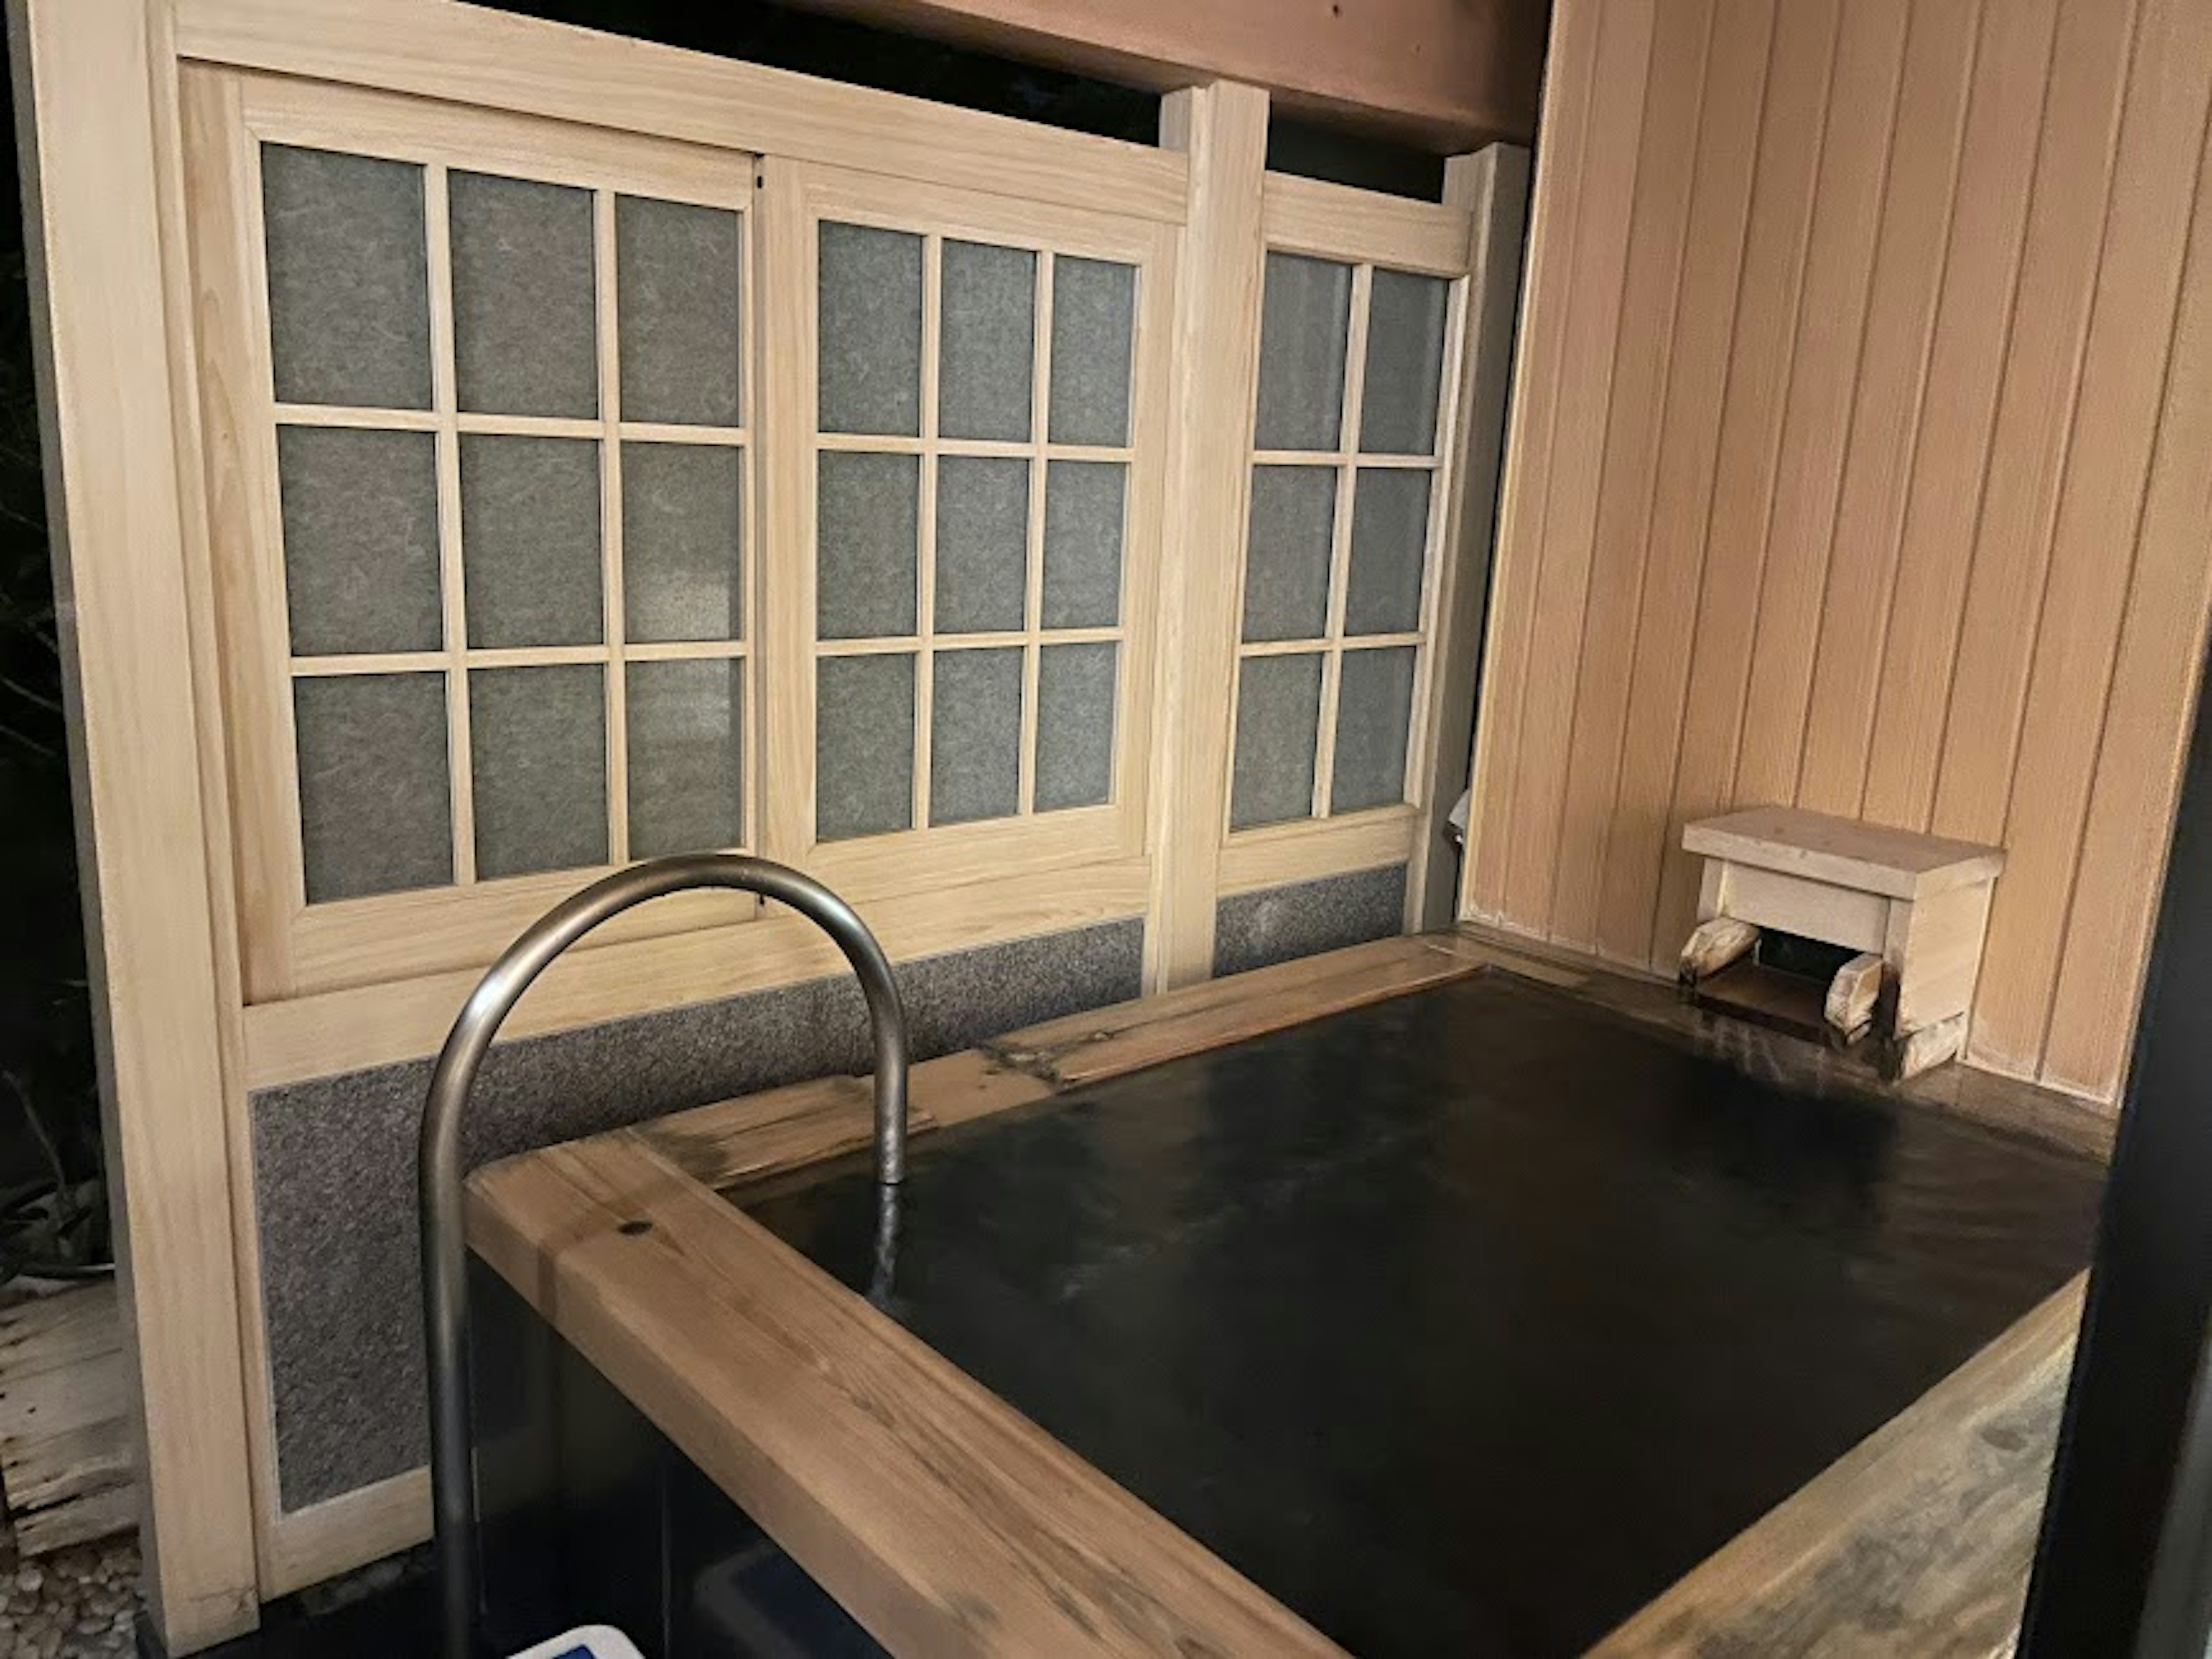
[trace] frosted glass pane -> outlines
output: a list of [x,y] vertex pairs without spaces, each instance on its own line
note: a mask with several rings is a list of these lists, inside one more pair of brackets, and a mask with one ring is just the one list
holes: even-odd
[[1350,635],[1412,631],[1419,627],[1431,479],[1428,471],[1361,468],[1357,477],[1344,629]]
[[742,635],[742,453],[717,446],[625,443],[623,447],[623,550],[625,632],[631,641],[726,639]]
[[825,842],[911,828],[915,739],[915,657],[910,653],[821,659],[817,665],[816,838]]
[[737,847],[743,842],[743,667],[736,659],[632,662],[625,669],[629,851],[633,858]]
[[1048,629],[1115,625],[1119,621],[1121,556],[1127,466],[1120,463],[1054,460],[1048,464],[1042,602],[1042,626]]
[[1449,286],[1441,278],[1377,269],[1372,275],[1360,428],[1360,448],[1366,453],[1433,454],[1436,445]]
[[605,864],[609,858],[605,791],[605,713],[602,666],[585,664],[473,671],[470,675],[471,766],[477,872],[484,879]]
[[1326,630],[1337,472],[1333,468],[1261,466],[1253,469],[1243,602],[1243,639],[1251,641],[1320,637]]
[[1043,646],[1039,660],[1034,806],[1039,812],[1106,803],[1111,796],[1118,647],[1112,641]]
[[942,437],[1026,441],[1031,435],[1036,255],[1030,251],[948,240],[943,246],[939,430]]
[[1231,796],[1231,826],[1238,829],[1310,817],[1316,774],[1322,661],[1318,653],[1248,658],[1241,663]]
[[824,452],[817,459],[817,635],[825,639],[908,635],[917,631],[920,457]]
[[480,648],[595,643],[603,639],[599,444],[592,441],[467,434],[459,438],[463,556],[469,644]]
[[1261,449],[1334,450],[1341,428],[1352,280],[1351,267],[1333,262],[1272,252],[1267,254],[1255,443]]
[[942,652],[933,657],[930,820],[935,825],[1012,816],[1018,809],[1024,650],[1016,647]]
[[1021,459],[946,456],[939,460],[935,564],[934,628],[940,633],[1010,631],[1024,626],[1027,532],[1030,463]]
[[726,210],[622,196],[616,206],[617,310],[621,413],[628,420],[727,426],[741,424],[741,246],[738,214]]
[[1346,652],[1341,662],[1330,811],[1335,813],[1396,804],[1403,799],[1414,672],[1414,648],[1405,647]]
[[592,416],[598,410],[592,198],[588,191],[565,186],[457,171],[448,176],[457,384],[459,408],[472,411],[562,416]]
[[920,434],[923,240],[916,234],[825,222],[818,228],[818,429],[824,432]]
[[1128,442],[1136,271],[1131,265],[1061,256],[1054,261],[1051,364],[1050,441],[1061,443],[1123,447]]
[[453,879],[444,675],[433,673],[307,678],[294,682],[306,896],[310,903],[448,884]]
[[410,164],[269,144],[262,146],[263,200],[275,394],[280,401],[411,409],[429,407],[431,386],[423,169]]
[[434,441],[430,434],[287,427],[278,430],[278,464],[290,647],[297,655],[438,650],[442,644]]

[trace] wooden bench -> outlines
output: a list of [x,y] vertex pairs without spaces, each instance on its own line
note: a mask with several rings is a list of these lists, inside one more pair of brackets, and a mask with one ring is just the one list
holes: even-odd
[[1697,927],[1682,949],[1680,975],[1692,988],[1749,954],[1765,929],[1787,933],[1856,951],[1828,985],[1824,1018],[1842,1040],[1852,1042],[1876,1028],[1887,1041],[1885,1071],[1906,1079],[1955,1056],[1962,1047],[1978,975],[1993,884],[2005,861],[2002,850],[1786,807],[1759,807],[1692,823],[1685,828],[1684,848],[1705,858]]

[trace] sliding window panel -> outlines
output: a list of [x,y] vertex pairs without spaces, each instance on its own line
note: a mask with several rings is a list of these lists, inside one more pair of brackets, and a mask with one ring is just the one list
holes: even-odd
[[623,445],[623,572],[624,630],[632,643],[730,640],[742,637],[744,626],[743,565],[743,452],[715,445],[629,442]]
[[1254,443],[1261,450],[1330,452],[1337,449],[1342,428],[1352,280],[1352,267],[1332,261],[1270,251],[1267,256],[1262,303],[1261,336]]
[[277,465],[290,649],[298,656],[435,651],[443,647],[435,441],[431,433],[283,426],[277,432]]
[[929,821],[934,825],[1012,817],[1019,811],[1024,651],[1020,647],[939,651],[933,657]]
[[1241,635],[1246,642],[1318,639],[1327,629],[1338,471],[1335,468],[1258,465],[1252,471]]
[[600,447],[594,441],[465,433],[460,439],[460,500],[468,642],[476,648],[533,647],[596,644],[603,641]]
[[1378,268],[1372,273],[1358,446],[1364,453],[1431,456],[1436,452],[1451,286],[1443,279]]
[[736,848],[744,843],[744,665],[738,659],[642,661],[627,665],[625,686],[629,853],[635,858]]
[[1334,814],[1398,804],[1404,799],[1417,652],[1411,647],[1346,650],[1341,661],[1329,810]]
[[261,147],[262,210],[274,392],[279,402],[421,410],[432,406],[432,384],[424,170],[417,165],[272,143]]
[[456,170],[448,177],[456,387],[461,410],[491,414],[591,418],[599,411],[593,204],[591,191],[562,185]]
[[938,461],[934,576],[934,627],[940,635],[1016,630],[1025,627],[1025,587],[1031,463],[1022,458],[945,455]]
[[441,672],[304,678],[293,684],[305,896],[309,904],[450,884],[453,878],[445,675]]
[[1361,468],[1357,474],[1343,629],[1347,636],[1410,632],[1420,627],[1433,474],[1425,470]]
[[823,452],[817,459],[817,633],[823,640],[911,636],[918,627],[919,545],[921,459],[915,455]]
[[1040,812],[1105,805],[1112,795],[1119,647],[1109,641],[1043,645],[1039,658],[1034,793],[1035,809]]
[[912,827],[915,733],[915,657],[910,652],[822,659],[817,665],[816,762],[816,836],[823,842],[905,830]]
[[1025,442],[1031,438],[1037,257],[1032,251],[948,240],[942,246],[938,430],[941,438]]
[[1238,830],[1311,817],[1316,770],[1323,658],[1317,653],[1246,658],[1240,665],[1231,786],[1231,825]]
[[925,240],[917,234],[827,221],[819,226],[817,249],[817,429],[824,433],[920,435]]
[[727,427],[743,424],[743,247],[741,216],[727,210],[625,196],[616,205],[617,314],[621,415],[628,421]]
[[1131,265],[1064,255],[1054,261],[1052,317],[1049,439],[1058,444],[1120,447],[1128,444],[1138,272]]
[[483,879],[605,865],[609,860],[606,784],[606,723],[604,670],[598,663],[474,670],[469,674],[471,743],[477,872]]

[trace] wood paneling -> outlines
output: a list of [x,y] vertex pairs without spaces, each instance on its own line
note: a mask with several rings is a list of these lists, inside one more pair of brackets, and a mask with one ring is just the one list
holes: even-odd
[[1733,806],[1782,802],[2007,848],[1968,1054],[1979,1065],[2111,1100],[2124,1065],[2212,587],[2212,205],[2205,139],[2212,90],[2212,10],[2187,0],[1561,0],[1556,10],[1476,767],[1475,817],[1464,897],[1467,915],[1638,967],[1664,968],[1695,918],[1697,867],[1678,846],[1684,823]]

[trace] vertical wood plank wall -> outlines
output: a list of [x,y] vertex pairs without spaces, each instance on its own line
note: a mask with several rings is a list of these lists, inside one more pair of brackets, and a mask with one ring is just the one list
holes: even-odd
[[1478,746],[1465,915],[1633,966],[1666,969],[1694,919],[1698,867],[1679,848],[1683,823],[1734,805],[1779,801],[2007,847],[1967,1055],[1974,1064],[2110,1100],[2124,1067],[2212,591],[2212,15],[2203,0],[1559,0],[1555,11]]

